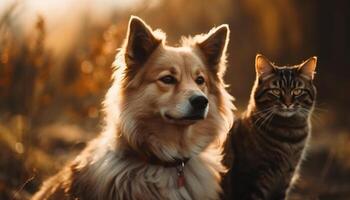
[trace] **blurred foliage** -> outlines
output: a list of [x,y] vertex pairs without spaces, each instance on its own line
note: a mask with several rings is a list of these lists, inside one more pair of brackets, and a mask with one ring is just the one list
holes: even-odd
[[[313,55],[319,55],[318,72],[316,82],[318,86],[319,98],[313,121],[314,133],[309,155],[305,162],[302,172],[302,177],[293,194],[293,199],[350,199],[350,149],[347,145],[350,141],[350,119],[347,108],[350,96],[344,89],[349,87],[349,63],[345,53],[349,47],[349,27],[345,20],[350,18],[345,9],[350,7],[348,1],[344,0],[329,2],[320,1],[284,0],[261,1],[257,0],[193,0],[141,1],[136,1],[132,6],[114,10],[103,20],[94,21],[93,8],[75,18],[66,17],[60,20],[65,22],[63,28],[55,27],[49,17],[39,14],[34,21],[24,21],[29,28],[25,29],[18,23],[21,11],[19,3],[11,5],[0,14],[0,191],[0,199],[26,199],[37,190],[43,179],[54,173],[67,161],[73,158],[85,145],[86,141],[97,135],[102,123],[101,104],[104,95],[109,85],[112,71],[111,65],[118,49],[124,40],[128,20],[131,14],[140,16],[154,28],[160,28],[166,32],[170,44],[177,45],[179,37],[207,32],[212,27],[227,22],[231,29],[231,38],[229,46],[229,68],[225,78],[231,86],[229,90],[235,97],[240,113],[246,105],[254,78],[254,59],[256,53],[262,53],[278,64],[296,64]],[[69,34],[72,28],[77,29],[73,34]]]

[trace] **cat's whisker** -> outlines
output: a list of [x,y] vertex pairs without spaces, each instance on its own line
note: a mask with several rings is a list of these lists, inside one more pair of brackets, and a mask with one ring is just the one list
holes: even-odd
[[323,115],[323,113],[316,110],[315,112],[315,109],[311,115],[311,119],[315,119],[319,122],[321,122],[323,118],[324,113]]
[[322,121],[322,117],[317,114],[318,113],[313,113],[311,116],[311,120],[316,122],[321,123]]
[[257,116],[257,117],[254,121],[254,125],[256,125],[260,122],[259,121],[263,120],[270,110],[272,110],[272,108],[269,108],[265,109],[259,112],[257,112],[251,115],[253,116]]
[[268,126],[270,124],[274,115],[274,114],[273,112],[270,116],[268,121],[267,124]]
[[[322,116],[321,118],[320,113],[314,110],[313,111],[310,116],[312,121],[317,122],[318,122],[318,123],[322,121]],[[310,109],[303,107],[302,106],[300,110],[303,114],[308,115],[310,114]]]
[[271,108],[268,112],[267,111],[265,116],[264,114],[264,117],[262,118],[264,118],[258,126],[258,129],[260,129],[267,121],[273,113],[273,111]]
[[269,124],[271,120],[269,119],[273,119],[272,118],[274,114],[273,112],[269,112],[271,113],[265,118],[267,118],[265,122],[264,121],[265,125],[269,125]]
[[310,110],[305,108],[300,108],[299,112],[305,115],[305,117],[309,115],[310,114]]
[[273,108],[269,108],[267,109],[263,110],[265,111],[260,112],[259,116],[258,117],[255,121],[255,125],[257,125],[258,122],[262,120],[264,120],[264,119],[272,109]]
[[264,119],[263,115],[262,117],[258,118],[254,123],[254,126],[257,127],[260,125],[258,124],[262,124],[261,123]]
[[258,115],[262,113],[264,113],[274,108],[272,107],[270,107],[259,111],[255,111],[252,115],[253,116]]
[[325,108],[323,108],[321,104],[318,104],[314,105],[314,110],[315,110],[323,112],[329,112],[329,110]]
[[259,117],[254,120],[254,126],[256,126],[260,123],[258,122],[264,119],[262,116]]
[[322,112],[330,112],[328,111],[330,110],[321,108],[317,107],[314,107],[314,110]]

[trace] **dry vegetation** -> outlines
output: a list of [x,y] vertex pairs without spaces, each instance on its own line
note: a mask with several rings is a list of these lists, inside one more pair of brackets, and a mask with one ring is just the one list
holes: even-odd
[[[233,86],[229,89],[236,98],[239,107],[244,108],[254,76],[252,64],[256,52],[263,52],[274,60],[295,64],[312,54],[324,53],[322,46],[312,47],[313,43],[305,43],[315,31],[307,34],[304,30],[305,24],[314,19],[315,9],[297,12],[298,8],[293,1],[284,0],[279,3],[261,3],[257,0],[241,1],[218,0],[220,1],[199,0],[193,1],[177,0],[179,1],[162,1],[152,6],[142,4],[132,10],[118,12],[99,24],[84,21],[76,40],[63,56],[56,56],[53,49],[47,47],[47,33],[54,30],[47,30],[47,21],[45,16],[38,16],[36,21],[27,22],[31,26],[29,34],[24,34],[16,22],[16,5],[11,6],[0,15],[0,199],[26,199],[37,190],[43,179],[56,171],[68,160],[78,153],[85,145],[86,141],[95,136],[101,128],[101,102],[110,82],[111,66],[117,49],[122,44],[130,14],[139,15],[147,20],[154,27],[160,27],[167,33],[172,44],[181,34],[193,34],[206,31],[214,25],[229,23],[232,30],[230,49],[230,68],[226,79]],[[350,139],[348,123],[350,119],[342,107],[347,101],[343,97],[327,98],[331,86],[324,87],[326,82],[319,79],[320,101],[326,104],[325,109],[316,109],[314,125],[314,137],[309,156],[305,163],[302,179],[295,190],[294,199],[350,199],[350,150],[348,146]],[[317,79],[333,78],[332,71],[323,68]],[[332,61],[321,63],[321,67],[325,67]],[[60,42],[65,43],[65,38],[56,38]],[[300,22],[303,17],[311,20]]]

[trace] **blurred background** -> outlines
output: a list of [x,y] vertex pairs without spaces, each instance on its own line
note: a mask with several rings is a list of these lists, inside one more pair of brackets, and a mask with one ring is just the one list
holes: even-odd
[[225,23],[229,24],[231,29],[228,70],[225,79],[230,85],[229,92],[236,97],[235,103],[238,108],[237,116],[245,109],[255,76],[254,61],[256,53],[262,53],[279,65],[297,64],[314,55],[318,56],[316,83],[318,90],[318,100],[313,119],[313,136],[308,156],[303,164],[301,180],[293,192],[292,199],[304,199],[341,200],[350,199],[350,118],[349,111],[350,91],[350,61],[347,57],[350,49],[350,3],[346,0],[322,1],[312,0],[153,0],[36,0],[0,0],[0,199],[26,199],[37,190],[43,180],[57,171],[68,160],[72,159],[85,145],[87,141],[97,135],[102,126],[101,101],[111,82],[111,63],[125,36],[129,15],[138,15],[154,28],[160,28],[168,34],[168,44],[176,45],[180,37],[206,32],[215,26]]

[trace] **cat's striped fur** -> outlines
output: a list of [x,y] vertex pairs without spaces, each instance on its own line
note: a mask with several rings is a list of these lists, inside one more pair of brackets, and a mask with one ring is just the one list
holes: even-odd
[[242,200],[254,200],[259,199],[270,200],[285,199],[289,187],[290,189],[293,176],[297,177],[297,172],[309,139],[311,130],[310,117],[314,106],[316,95],[316,89],[312,81],[316,64],[316,56],[297,66],[279,67],[274,65],[261,55],[257,55],[256,60],[256,64],[257,78],[251,94],[251,99],[247,110],[240,118],[236,120],[226,144],[225,151],[226,153],[225,162],[230,168],[223,181],[224,192],[227,199]]

